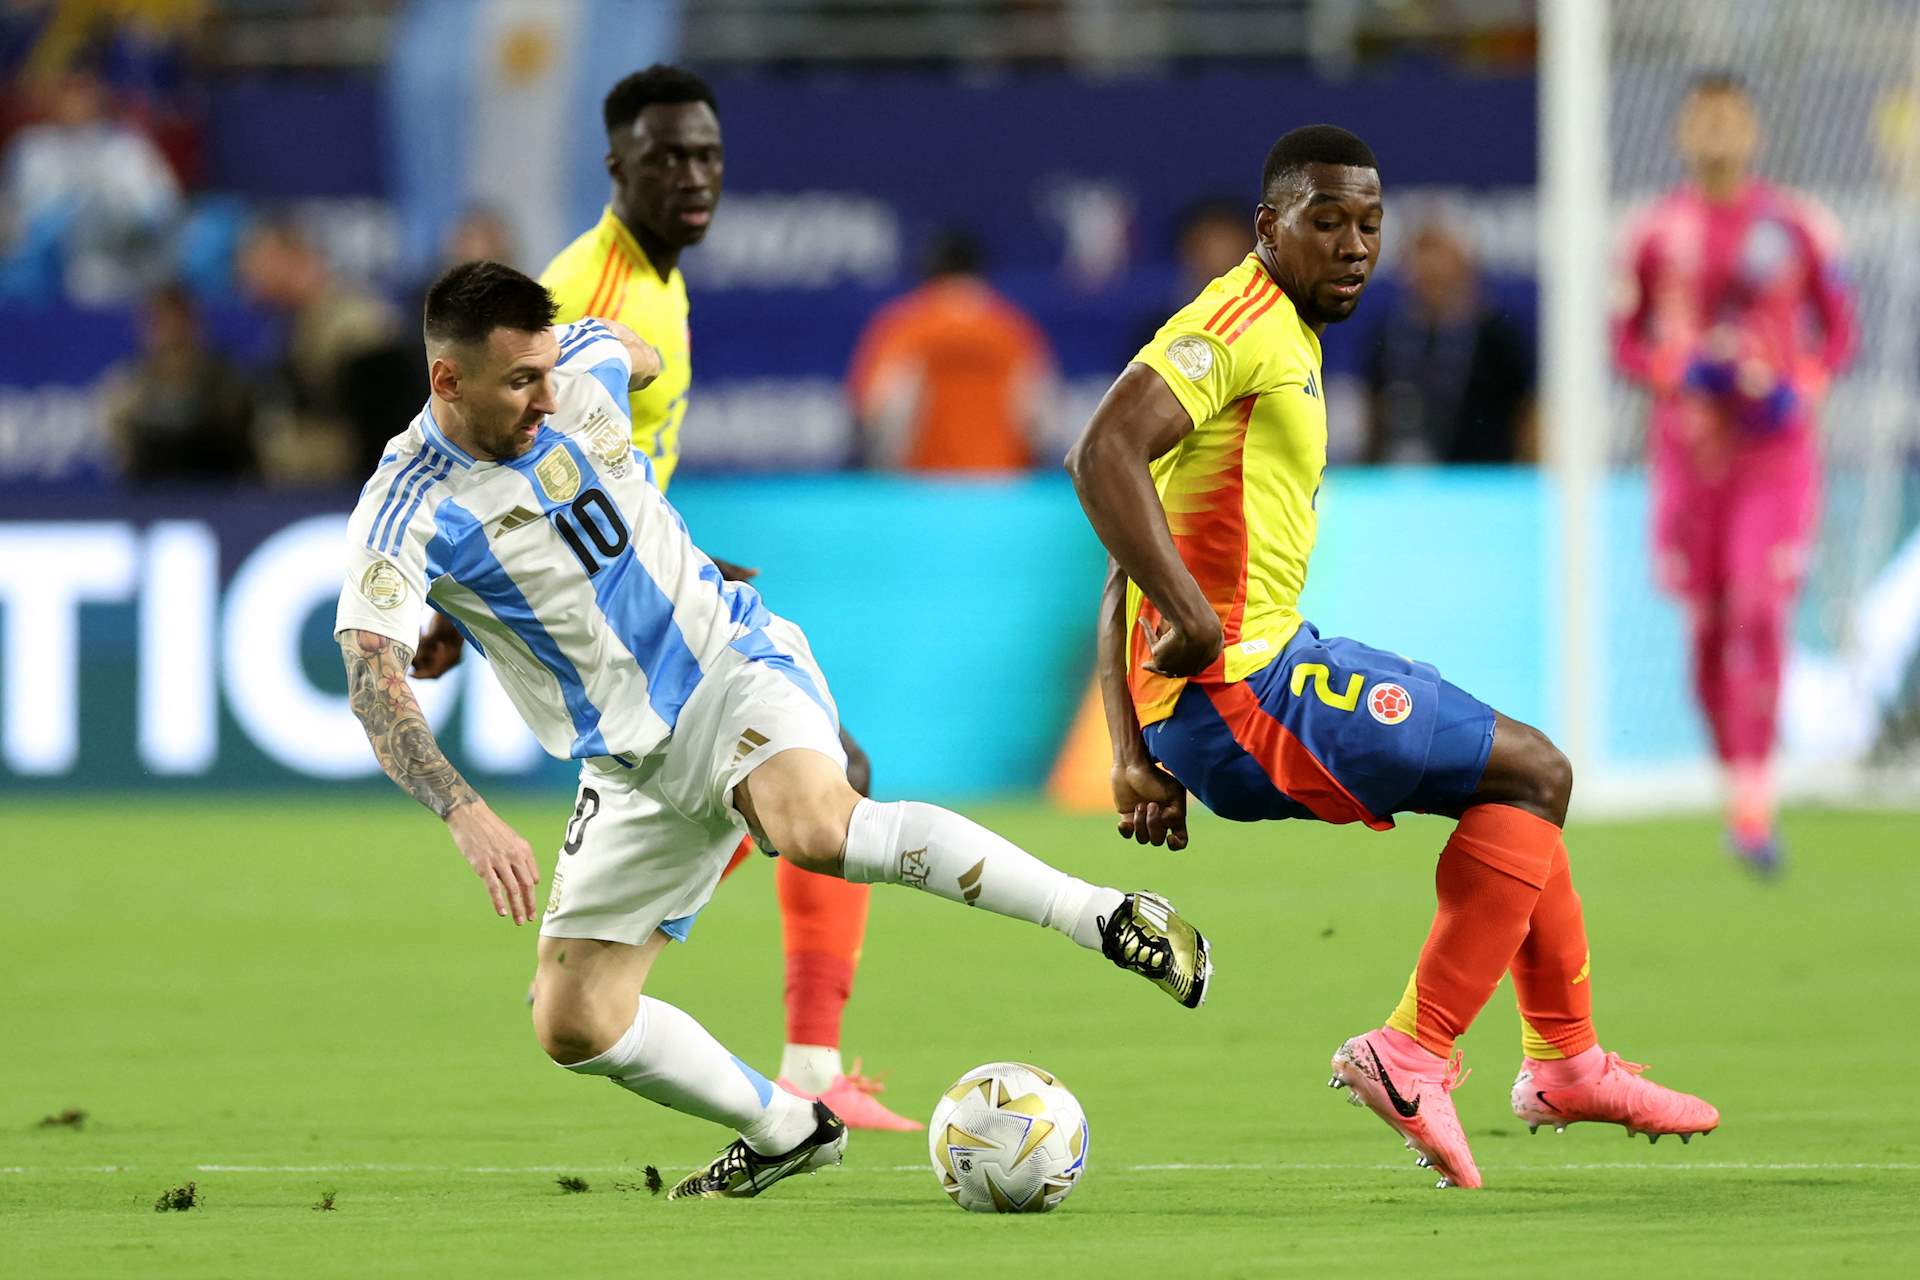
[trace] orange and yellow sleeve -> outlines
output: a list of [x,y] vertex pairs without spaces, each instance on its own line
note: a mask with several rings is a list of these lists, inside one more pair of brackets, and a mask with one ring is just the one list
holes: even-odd
[[1235,400],[1256,388],[1266,344],[1240,341],[1254,322],[1282,297],[1280,290],[1256,263],[1250,272],[1243,269],[1222,277],[1169,320],[1134,358],[1158,372],[1198,427],[1204,426]]

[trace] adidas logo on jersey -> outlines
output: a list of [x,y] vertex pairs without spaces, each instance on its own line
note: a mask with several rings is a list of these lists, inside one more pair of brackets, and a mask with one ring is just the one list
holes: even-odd
[[494,530],[495,534],[503,534],[540,520],[541,514],[523,507],[516,507],[497,523]]

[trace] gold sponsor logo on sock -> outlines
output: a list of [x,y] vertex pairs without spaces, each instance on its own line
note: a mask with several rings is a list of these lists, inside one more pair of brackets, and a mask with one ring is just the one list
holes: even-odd
[[984,868],[984,857],[957,879],[962,892],[964,901],[969,905],[973,905],[977,900],[982,890],[981,882]]

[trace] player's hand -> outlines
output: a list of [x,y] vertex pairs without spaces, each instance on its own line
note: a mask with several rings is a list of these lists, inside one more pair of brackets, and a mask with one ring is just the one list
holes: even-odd
[[629,327],[617,321],[604,317],[596,317],[625,348],[629,358],[630,369],[629,390],[636,391],[643,389],[654,381],[663,370],[664,362],[658,349],[643,339]]
[[534,890],[539,881],[539,872],[529,843],[490,809],[484,801],[477,799],[454,810],[446,820],[456,846],[486,887],[498,916],[511,916],[516,926],[537,918]]
[[1151,657],[1142,665],[1149,671],[1171,677],[1191,677],[1204,670],[1220,656],[1224,646],[1224,631],[1217,616],[1208,614],[1200,627],[1190,631],[1169,621],[1157,628],[1145,617],[1138,623],[1147,636],[1151,649]]
[[1186,848],[1189,839],[1186,823],[1187,791],[1181,783],[1150,760],[1143,758],[1116,764],[1112,769],[1111,781],[1118,818],[1118,834],[1142,844],[1163,845],[1175,851]]
[[645,341],[636,338],[633,342],[628,344],[631,366],[629,385],[630,391],[637,391],[645,388],[658,378],[664,367],[664,361],[657,348]]
[[411,674],[416,678],[435,679],[452,669],[460,660],[464,645],[464,639],[448,618],[435,613],[423,635],[411,663]]
[[760,571],[756,568],[743,566],[715,557],[712,558],[724,581],[747,582],[757,577]]

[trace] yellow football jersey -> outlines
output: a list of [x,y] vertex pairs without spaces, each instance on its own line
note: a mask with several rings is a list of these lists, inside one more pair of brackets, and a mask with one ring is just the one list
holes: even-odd
[[588,315],[618,321],[660,350],[663,366],[660,376],[646,388],[629,394],[634,445],[651,457],[656,481],[664,491],[680,458],[680,430],[691,380],[689,310],[683,277],[676,266],[663,281],[627,228],[608,206],[599,222],[560,252],[539,277],[558,303],[557,323],[569,323]]
[[[1317,530],[1315,502],[1326,459],[1327,437],[1319,337],[1303,320],[1256,256],[1251,254],[1167,322],[1135,359],[1157,372],[1192,418],[1196,429],[1150,467],[1179,555],[1223,622],[1226,649],[1200,678],[1230,683],[1242,680],[1275,659],[1301,625],[1298,604]],[[1136,585],[1128,583],[1129,684],[1142,725],[1168,718],[1186,683],[1144,670],[1151,648],[1139,624],[1143,614],[1158,626],[1161,616]]]

